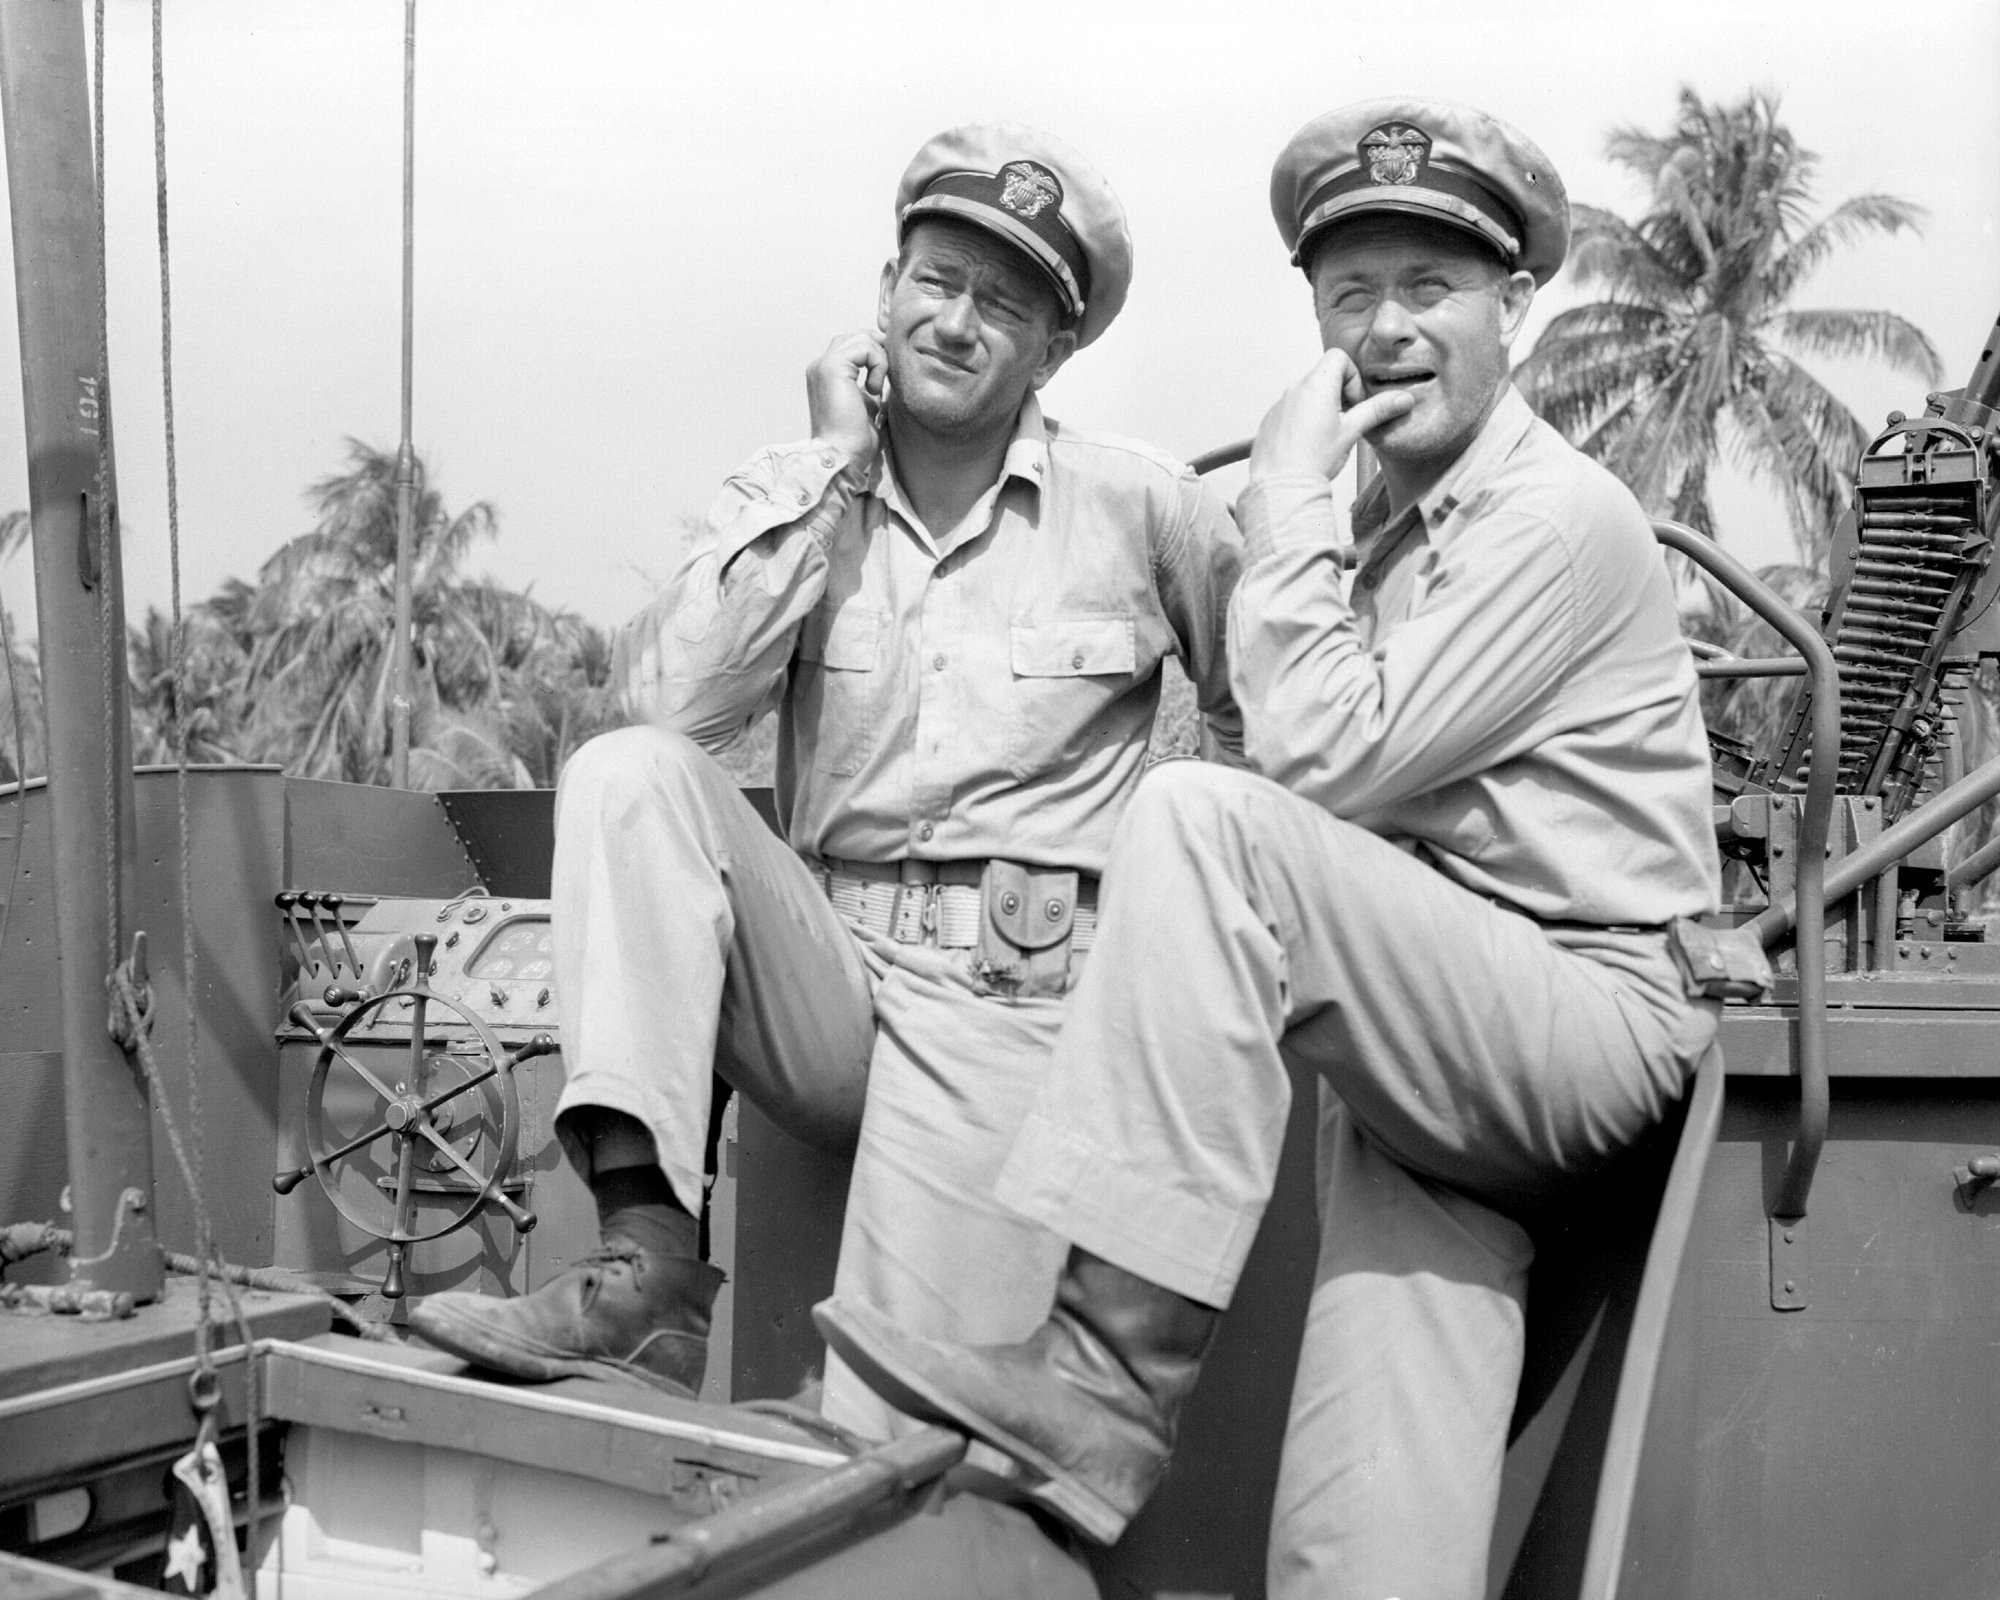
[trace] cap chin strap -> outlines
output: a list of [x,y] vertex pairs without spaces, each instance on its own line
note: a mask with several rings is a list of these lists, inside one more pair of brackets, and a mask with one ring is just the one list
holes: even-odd
[[1454,195],[1415,186],[1372,186],[1336,195],[1312,208],[1305,217],[1291,263],[1302,267],[1304,254],[1315,236],[1340,219],[1351,215],[1385,211],[1430,218],[1475,234],[1500,254],[1502,262],[1511,270],[1520,266],[1521,240],[1477,206]]

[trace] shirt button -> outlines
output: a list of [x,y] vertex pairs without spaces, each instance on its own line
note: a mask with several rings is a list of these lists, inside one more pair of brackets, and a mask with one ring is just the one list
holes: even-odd
[[933,665],[934,669],[940,671],[944,670],[947,664],[947,655],[940,653],[933,658]]
[[1071,663],[1072,670],[1077,671],[1081,671],[1085,663],[1085,658],[1082,652],[1079,651],[1072,656]]
[[833,449],[829,448],[821,452],[821,463],[830,468],[836,466],[837,458]]
[[933,837],[935,829],[933,824],[927,822],[919,829],[919,836],[922,841],[929,841]]
[[1377,587],[1378,579],[1377,574],[1371,573],[1360,578],[1360,585],[1364,590],[1371,591]]

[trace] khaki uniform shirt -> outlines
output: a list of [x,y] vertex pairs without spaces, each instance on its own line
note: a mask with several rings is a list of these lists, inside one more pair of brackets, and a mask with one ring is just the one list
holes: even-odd
[[1229,617],[1232,674],[1253,766],[1330,811],[1414,848],[1461,885],[1549,920],[1652,925],[1715,908],[1720,872],[1710,816],[1710,768],[1692,658],[1681,636],[1666,567],[1645,515],[1626,488],[1537,419],[1511,386],[1465,452],[1419,502],[1393,521],[1380,483],[1356,505],[1353,602],[1344,596],[1329,482],[1313,476],[1264,479],[1241,500],[1247,566]]
[[1241,566],[1240,542],[1226,507],[1183,466],[1139,444],[1078,433],[1044,419],[1032,395],[1024,406],[998,480],[957,529],[938,537],[916,516],[883,451],[864,475],[820,440],[764,451],[726,484],[683,570],[617,639],[613,670],[628,717],[665,724],[718,751],[775,702],[780,717],[777,798],[792,847],[807,855],[872,861],[1001,857],[1052,867],[1100,871],[1117,815],[1142,773],[1166,655],[1180,657],[1224,754],[1241,749],[1222,646],[1227,603]]

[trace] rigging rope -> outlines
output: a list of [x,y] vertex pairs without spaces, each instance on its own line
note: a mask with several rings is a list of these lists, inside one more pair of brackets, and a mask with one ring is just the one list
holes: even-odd
[[[182,594],[172,347],[172,315],[162,0],[151,0],[152,103],[160,291],[164,443],[170,563],[171,623],[171,722],[175,767],[179,890],[191,1160],[183,1153],[148,1041],[133,1017],[137,1051],[154,1086],[195,1211],[198,1347],[205,1346],[210,1302],[210,1263],[219,1260],[211,1216],[204,1201],[205,1139],[199,1063],[199,1001],[188,794],[189,738],[186,622]],[[261,1405],[253,1335],[234,1284],[225,1271],[220,1282],[245,1350],[246,1553],[244,1577],[249,1600],[257,1600],[257,1537],[262,1511],[259,1439]],[[136,1012],[135,998],[126,988],[127,1012]]]

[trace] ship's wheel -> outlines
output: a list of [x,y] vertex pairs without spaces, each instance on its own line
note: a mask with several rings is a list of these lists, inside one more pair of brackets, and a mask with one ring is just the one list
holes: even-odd
[[[332,1205],[354,1226],[389,1243],[389,1263],[382,1293],[394,1300],[405,1296],[404,1259],[409,1245],[441,1237],[463,1227],[489,1205],[500,1208],[521,1233],[533,1229],[537,1217],[505,1192],[519,1148],[520,1106],[513,1074],[518,1063],[556,1050],[553,1036],[542,1032],[511,1053],[479,1017],[428,985],[436,937],[424,933],[415,937],[416,959],[406,985],[377,995],[330,989],[328,999],[352,1003],[335,1024],[324,1028],[303,1001],[292,1008],[291,1019],[314,1034],[321,1044],[307,1092],[305,1127],[309,1165],[275,1175],[274,1190],[286,1195],[308,1176],[316,1176]],[[410,1030],[407,1059],[400,1069],[366,1063],[347,1047],[353,1033],[393,1007]],[[470,1029],[478,1048],[452,1050],[428,1036],[438,1007]],[[329,1088],[344,1109],[370,1102],[359,1134],[344,1133],[329,1112]],[[378,1174],[355,1181],[365,1160]],[[418,1225],[417,1195],[426,1201],[424,1222]]]

